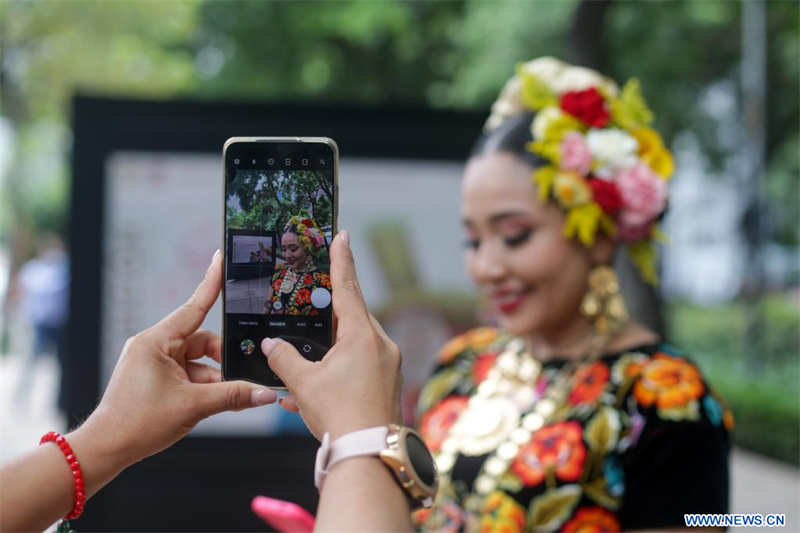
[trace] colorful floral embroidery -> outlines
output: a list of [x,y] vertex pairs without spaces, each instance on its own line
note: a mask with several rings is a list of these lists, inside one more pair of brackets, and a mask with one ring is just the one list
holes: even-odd
[[474,363],[472,371],[475,384],[478,384],[485,380],[489,372],[493,366],[498,356],[498,353],[484,353],[477,356]]
[[[439,501],[432,512],[414,517],[425,531],[480,531],[484,532],[555,531],[590,532],[619,531],[621,526],[617,513],[624,504],[628,490],[640,490],[640,484],[627,480],[623,463],[629,453],[643,453],[635,448],[645,431],[649,443],[664,430],[663,445],[668,446],[669,431],[685,428],[665,421],[688,420],[711,425],[720,431],[732,424],[732,417],[723,400],[706,388],[697,368],[684,358],[673,355],[663,347],[648,347],[615,356],[607,356],[578,367],[564,404],[553,415],[556,420],[529,434],[528,441],[518,447],[519,440],[513,440],[516,456],[496,474],[494,489],[488,496],[477,496],[475,485],[459,476],[468,461],[458,463],[446,497]],[[467,406],[473,390],[486,379],[509,337],[498,337],[496,330],[472,330],[457,339],[458,352],[442,365],[420,394],[421,421],[420,432],[434,453],[441,453],[442,444]],[[544,363],[538,379],[523,403],[516,396],[523,426],[526,414],[560,375],[561,365]]]
[[699,398],[703,393],[705,389],[699,372],[695,366],[680,358],[670,356],[659,352],[644,366],[640,379],[634,385],[634,394],[638,402],[643,406],[648,407],[654,404],[661,410],[686,407],[689,403]]
[[517,533],[524,530],[526,518],[524,508],[513,498],[501,491],[493,491],[486,499],[484,503],[480,523],[480,533]]
[[427,412],[423,417],[420,423],[419,432],[425,441],[430,450],[434,453],[438,452],[450,429],[457,420],[461,413],[466,407],[468,403],[468,398],[464,396],[451,396],[440,402]]
[[581,404],[588,404],[594,402],[603,391],[609,379],[610,372],[607,365],[601,361],[597,361],[588,365],[579,368],[574,377],[575,384],[568,398],[568,403],[572,405]]
[[492,328],[476,328],[454,338],[445,345],[440,352],[439,357],[440,362],[447,363],[469,348],[475,351],[480,351],[486,348],[497,339],[498,333],[496,329]]
[[419,511],[412,514],[412,520],[418,525],[439,533],[458,533],[466,521],[466,513],[457,503],[447,500],[436,504],[434,508]]
[[303,306],[308,304],[311,300],[311,291],[307,288],[302,288],[297,290],[295,294],[295,301],[298,306]]
[[[273,291],[269,304],[272,313],[294,315],[305,315],[318,316],[320,311],[311,304],[311,292],[318,287],[323,287],[330,290],[330,280],[329,275],[321,272],[308,272],[297,276],[294,286],[288,294],[288,298],[283,300],[285,294],[281,290],[283,284],[293,271],[288,264],[284,263],[276,267],[271,284]],[[286,308],[281,306],[275,307],[274,303],[282,300]]]
[[520,477],[526,486],[533,486],[542,482],[551,470],[557,478],[565,481],[577,481],[580,476],[586,456],[586,448],[582,441],[582,427],[577,421],[565,421],[546,426],[533,433],[530,441],[522,446],[510,468],[513,473]]
[[639,375],[645,364],[649,360],[646,355],[639,353],[625,353],[612,365],[611,373],[611,377],[614,383],[619,385],[628,378],[635,377]]
[[533,499],[529,509],[528,526],[532,531],[553,531],[569,518],[581,498],[582,491],[580,486],[575,483],[553,489],[549,489],[540,496]]
[[615,514],[599,506],[594,506],[590,507],[582,507],[574,514],[573,518],[566,523],[562,529],[562,533],[615,533],[620,531],[620,525]]

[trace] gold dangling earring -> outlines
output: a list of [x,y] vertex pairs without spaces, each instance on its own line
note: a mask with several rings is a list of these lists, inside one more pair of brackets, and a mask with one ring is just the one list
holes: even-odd
[[595,332],[603,336],[607,336],[617,331],[628,319],[628,314],[620,288],[619,280],[614,269],[607,265],[599,265],[590,271],[588,279],[588,290],[583,299],[580,308],[582,313],[593,321]]

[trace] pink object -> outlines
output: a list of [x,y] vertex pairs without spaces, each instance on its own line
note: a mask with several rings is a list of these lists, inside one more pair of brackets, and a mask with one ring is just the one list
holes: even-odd
[[560,164],[562,169],[575,171],[586,177],[591,168],[592,155],[581,134],[573,131],[567,134],[562,142],[561,149],[561,159]]
[[623,205],[619,219],[621,235],[630,235],[640,233],[663,211],[666,205],[667,193],[667,185],[666,181],[653,172],[646,164],[640,162],[628,169],[619,172],[615,180],[621,194]]
[[314,516],[298,505],[291,502],[270,498],[263,496],[256,496],[251,503],[251,509],[256,515],[278,531],[278,532],[309,533],[313,532],[315,521]]
[[651,221],[641,225],[630,224],[626,222],[626,216],[624,212],[620,217],[618,227],[618,239],[624,242],[631,243],[644,239],[647,239],[651,237],[652,229],[653,225]]

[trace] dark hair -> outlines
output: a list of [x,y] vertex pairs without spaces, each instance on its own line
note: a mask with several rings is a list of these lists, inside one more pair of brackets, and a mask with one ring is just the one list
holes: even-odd
[[492,130],[481,134],[476,141],[470,154],[471,157],[486,154],[500,152],[507,152],[517,157],[534,168],[542,166],[547,163],[543,158],[526,150],[526,146],[532,139],[531,125],[536,113],[526,112],[511,117],[503,121],[499,126]]

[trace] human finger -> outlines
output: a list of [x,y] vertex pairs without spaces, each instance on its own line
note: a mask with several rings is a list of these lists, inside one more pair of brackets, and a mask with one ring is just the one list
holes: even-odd
[[224,381],[219,383],[201,384],[191,384],[198,414],[203,418],[225,411],[236,411],[251,407],[259,406],[275,402],[277,396],[276,392],[257,385],[242,381]]
[[205,355],[215,360],[216,362],[221,363],[221,337],[215,333],[207,330],[200,330],[191,334],[185,341],[185,360],[199,359]]
[[349,234],[343,230],[336,235],[330,247],[331,265],[332,297],[333,309],[337,319],[337,339],[350,327],[355,327],[366,319],[368,313],[358,281],[351,249],[349,245]]
[[297,413],[299,412],[299,408],[293,395],[289,395],[279,398],[278,402],[281,407],[286,410],[292,412]]
[[216,383],[221,381],[221,371],[211,366],[201,363],[191,361],[186,364],[186,371],[189,378],[192,383]]
[[216,300],[221,289],[222,277],[222,270],[221,253],[217,249],[203,279],[197,287],[192,295],[187,301],[156,325],[155,329],[166,334],[170,339],[177,338],[185,338],[197,330]]
[[264,338],[261,344],[262,353],[267,357],[267,363],[272,370],[284,383],[290,390],[300,384],[303,375],[309,371],[313,364],[299,354],[295,348],[290,343],[278,338]]

